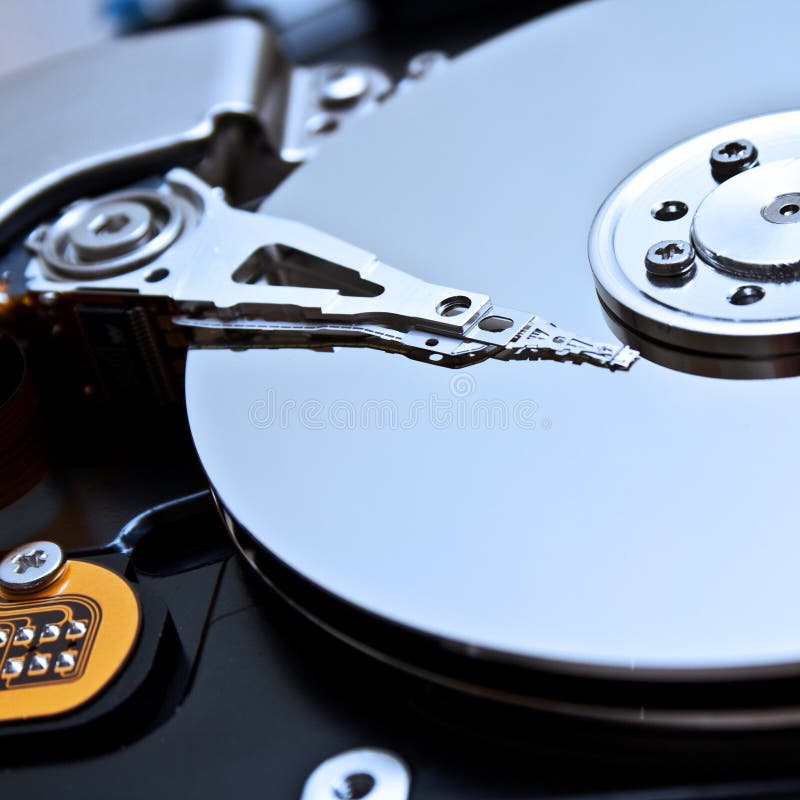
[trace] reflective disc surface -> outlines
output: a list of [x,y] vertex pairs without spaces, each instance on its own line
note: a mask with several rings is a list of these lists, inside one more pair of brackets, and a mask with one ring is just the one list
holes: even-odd
[[[728,380],[696,376],[640,360],[628,373],[567,364],[488,361],[457,372],[372,350],[340,349],[334,353],[303,350],[197,351],[190,353],[186,387],[190,423],[200,457],[223,505],[269,552],[314,583],[370,612],[460,645],[561,668],[631,674],[632,670],[800,669],[800,537],[796,512],[800,379]],[[582,4],[519,29],[468,54],[336,137],[314,162],[301,168],[268,200],[266,211],[304,221],[371,250],[387,263],[445,285],[486,292],[500,305],[524,308],[586,336],[609,337],[585,252],[593,215],[616,184],[641,163],[683,139],[737,119],[796,107],[800,98],[795,66],[800,5],[791,1],[710,3],[617,1]]]

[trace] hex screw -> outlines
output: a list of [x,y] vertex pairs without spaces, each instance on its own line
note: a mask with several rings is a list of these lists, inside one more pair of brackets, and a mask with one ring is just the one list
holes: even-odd
[[688,242],[681,240],[667,240],[656,243],[648,249],[645,259],[645,265],[649,274],[657,278],[677,278],[685,276],[692,270],[695,260],[695,252],[693,246]]
[[740,173],[758,165],[758,150],[752,142],[746,139],[739,139],[724,142],[716,146],[711,152],[710,159],[712,174],[716,181],[720,183]]

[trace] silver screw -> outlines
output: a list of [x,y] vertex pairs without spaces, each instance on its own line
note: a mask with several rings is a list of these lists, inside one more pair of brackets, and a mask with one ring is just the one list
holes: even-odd
[[407,766],[398,756],[387,751],[368,748],[362,748],[342,753],[323,762],[311,774],[304,787],[301,800],[408,800],[410,789],[410,774]]
[[673,278],[687,275],[692,269],[695,259],[695,252],[693,246],[688,242],[681,240],[669,240],[659,242],[650,247],[645,258],[645,265],[649,274],[658,278]]
[[718,182],[722,182],[733,176],[758,165],[758,151],[756,147],[751,141],[744,139],[722,142],[711,151],[710,162],[713,176]]
[[24,593],[40,589],[54,581],[59,575],[64,562],[63,552],[57,544],[47,541],[34,541],[21,546],[9,552],[0,563],[0,587],[10,592]]
[[354,67],[340,66],[334,68],[327,76],[322,87],[322,94],[323,102],[328,105],[343,105],[354,103],[366,93],[370,84],[369,76],[366,72]]
[[433,71],[441,67],[449,60],[445,52],[432,50],[422,52],[414,56],[408,63],[406,69],[407,76],[413,80],[418,80],[424,78]]
[[113,258],[133,252],[147,244],[157,233],[153,212],[145,203],[125,199],[110,201],[101,199],[89,205],[86,213],[82,215],[69,232],[69,240],[81,260],[89,262]]

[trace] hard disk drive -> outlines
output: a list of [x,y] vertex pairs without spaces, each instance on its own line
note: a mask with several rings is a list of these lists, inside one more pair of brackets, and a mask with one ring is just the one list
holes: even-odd
[[[800,729],[800,590],[793,506],[800,354],[800,99],[794,75],[800,7],[788,0],[718,2],[594,0],[533,18],[452,58],[425,52],[398,81],[382,64],[292,63],[262,23],[237,16],[129,36],[4,78],[0,220],[7,401],[0,411],[3,561],[0,565],[0,730],[5,786],[107,796],[210,796],[233,789],[281,799],[601,796],[730,797],[793,796]],[[121,99],[113,77],[140,75]]]

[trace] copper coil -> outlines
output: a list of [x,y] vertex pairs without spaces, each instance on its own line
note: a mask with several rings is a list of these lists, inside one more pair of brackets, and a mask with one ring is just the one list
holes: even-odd
[[24,356],[18,345],[10,337],[0,336],[0,508],[8,506],[35,486],[43,477],[49,466],[49,455],[37,399]]

